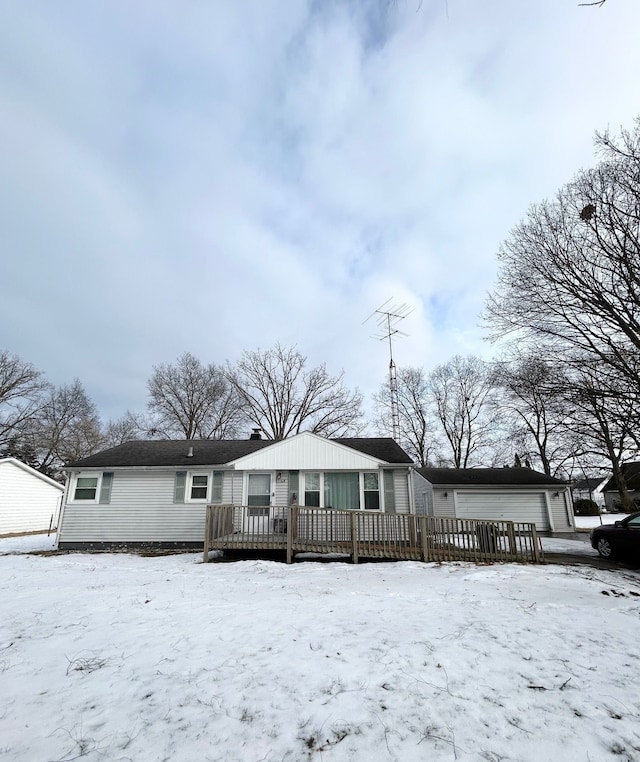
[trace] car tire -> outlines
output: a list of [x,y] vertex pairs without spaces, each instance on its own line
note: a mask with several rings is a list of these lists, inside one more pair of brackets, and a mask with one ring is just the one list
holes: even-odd
[[609,559],[613,558],[613,548],[610,542],[607,538],[601,537],[597,539],[596,548],[599,554],[602,558]]

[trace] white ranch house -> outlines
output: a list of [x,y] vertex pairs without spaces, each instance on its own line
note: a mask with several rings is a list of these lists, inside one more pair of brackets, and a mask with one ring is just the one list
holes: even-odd
[[62,485],[15,458],[0,458],[0,535],[44,532],[57,525],[64,489]]
[[202,546],[204,533],[205,510],[208,505],[245,505],[248,519],[266,533],[277,531],[278,507],[296,505],[362,510],[367,509],[390,513],[410,513],[413,507],[412,476],[413,465],[408,455],[391,439],[354,438],[329,440],[307,432],[278,442],[262,439],[230,440],[135,441],[101,452],[70,465],[65,469],[68,477],[58,539],[60,548],[145,544]]
[[[243,513],[244,530],[266,535],[285,532],[283,517],[290,506],[399,514],[410,514],[532,522],[541,530],[572,531],[574,527],[566,484],[525,469],[471,469],[462,484],[460,470],[439,468],[441,482],[430,481],[425,469],[416,470],[407,453],[390,438],[354,438],[328,439],[306,432],[282,441],[260,439],[232,440],[131,441],[66,466],[67,482],[58,538],[60,548],[72,548],[147,545],[199,547],[203,544],[206,505],[240,506]],[[478,482],[488,470],[500,474],[486,483]],[[519,470],[518,483],[510,483],[508,475]]]

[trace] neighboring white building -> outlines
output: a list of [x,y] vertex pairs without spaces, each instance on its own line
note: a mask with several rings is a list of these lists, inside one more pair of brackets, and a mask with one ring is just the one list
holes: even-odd
[[47,531],[51,527],[57,526],[64,488],[63,486],[15,458],[0,459],[0,535]]
[[610,478],[609,475],[605,477],[590,477],[576,482],[573,487],[573,497],[574,501],[581,499],[591,499],[597,504],[601,511],[605,509],[605,499],[603,491]]

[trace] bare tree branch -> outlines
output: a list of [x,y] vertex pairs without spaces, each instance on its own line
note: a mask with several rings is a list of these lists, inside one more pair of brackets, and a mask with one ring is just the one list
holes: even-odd
[[42,396],[47,387],[47,383],[40,372],[33,365],[6,351],[0,351],[0,448],[19,435],[24,427],[36,414],[42,403]]
[[240,411],[238,398],[228,381],[224,369],[213,364],[204,365],[194,356],[187,352],[180,357],[175,365],[163,364],[154,367],[152,375],[148,382],[149,399],[148,407],[153,417],[151,427],[154,432],[169,437],[179,436],[188,439],[218,439],[235,436],[241,423],[239,416]]
[[278,440],[306,431],[334,437],[358,435],[362,430],[362,396],[358,390],[352,392],[344,387],[342,372],[337,376],[331,376],[323,365],[307,370],[307,359],[294,347],[287,348],[277,344],[274,348],[267,350],[245,351],[236,366],[228,366],[227,375],[233,387],[241,400],[245,416],[253,425],[262,429],[268,438]]
[[488,367],[478,358],[473,356],[465,357],[457,355],[446,363],[438,366],[430,373],[428,381],[430,393],[435,406],[437,417],[451,449],[453,467],[466,468],[477,464],[480,451],[490,451],[493,444],[492,435],[495,428],[488,414],[488,397],[492,389],[492,382]]

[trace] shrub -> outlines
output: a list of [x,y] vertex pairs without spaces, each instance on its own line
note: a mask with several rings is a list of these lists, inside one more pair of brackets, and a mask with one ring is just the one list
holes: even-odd
[[584,498],[574,501],[574,514],[578,516],[592,516],[600,514],[600,510],[597,504],[593,500]]

